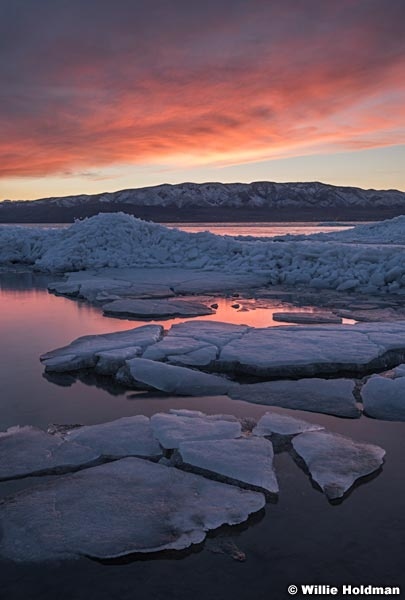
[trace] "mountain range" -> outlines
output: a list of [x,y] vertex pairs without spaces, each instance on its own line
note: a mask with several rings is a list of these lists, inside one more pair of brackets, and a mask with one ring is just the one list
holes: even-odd
[[335,186],[318,182],[290,183],[279,183],[263,181],[250,183],[185,183],[173,185],[167,184],[144,188],[130,189],[92,195],[78,195],[19,201],[3,200],[0,204],[0,223],[21,222],[71,222],[75,219],[91,216],[103,212],[125,212],[141,218],[160,222],[227,221],[231,222],[256,221],[353,220],[379,220],[405,214],[405,193],[397,190],[384,190],[364,189],[353,187]]

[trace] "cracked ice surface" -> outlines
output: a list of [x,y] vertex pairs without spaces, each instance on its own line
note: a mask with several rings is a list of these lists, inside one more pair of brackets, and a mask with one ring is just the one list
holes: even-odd
[[103,311],[105,315],[119,317],[159,318],[162,317],[192,317],[215,314],[215,311],[200,302],[193,301],[173,300],[135,299],[119,299],[103,305]]
[[189,441],[216,440],[231,439],[240,437],[242,433],[240,422],[233,415],[206,415],[197,411],[187,411],[183,410],[169,413],[157,413],[151,417],[151,423],[154,434],[162,446],[166,449],[177,449],[182,442]]
[[2,557],[16,561],[39,561],[86,556],[98,558],[111,558],[133,553],[147,553],[170,549],[179,550],[203,541],[207,532],[224,524],[237,524],[246,520],[249,515],[263,508],[265,501],[263,494],[212,481],[200,476],[136,458],[128,458],[58,478],[43,485],[26,490],[4,500],[0,507],[0,524],[2,531],[0,553]]
[[218,363],[225,368],[232,368],[242,373],[264,376],[283,376],[312,375],[323,373],[336,373],[346,369],[356,372],[360,372],[380,359],[383,365],[383,355],[391,350],[405,350],[405,322],[335,326],[331,325],[293,327],[287,326],[262,329],[251,329],[240,338],[231,341],[222,348]]
[[54,471],[67,471],[96,461],[99,457],[99,453],[93,449],[77,443],[68,443],[58,436],[51,435],[39,429],[29,426],[19,427],[10,427],[6,432],[0,432],[0,480],[15,478]]
[[55,372],[60,372],[95,367],[97,362],[97,354],[105,351],[137,347],[143,348],[160,340],[163,332],[163,327],[156,325],[146,325],[129,330],[105,334],[84,336],[77,339],[67,346],[49,352],[41,356],[41,360],[45,365],[46,371]]
[[101,456],[111,458],[119,458],[127,456],[149,457],[154,458],[161,456],[162,452],[160,447],[157,441],[154,437],[150,423],[150,419],[145,416],[140,415],[138,416],[126,417],[110,422],[95,425],[79,427],[71,430],[65,435],[65,439],[71,442],[76,442],[92,449]]
[[343,436],[327,432],[305,432],[293,438],[292,443],[294,449],[304,461],[312,478],[321,488],[329,499],[336,499],[342,497],[351,487],[357,479],[370,474],[379,469],[383,462],[385,451],[378,446],[357,442]]
[[190,441],[180,443],[178,452],[184,464],[216,474],[236,482],[257,488],[271,494],[277,494],[279,490],[275,472],[273,466],[273,459],[274,455],[272,444],[267,440],[256,438],[241,438],[237,439],[201,441]]
[[267,412],[261,418],[252,432],[253,435],[262,437],[271,436],[274,434],[288,436],[296,435],[308,431],[316,431],[325,429],[322,426],[310,423],[306,421],[288,416],[279,414],[274,412]]

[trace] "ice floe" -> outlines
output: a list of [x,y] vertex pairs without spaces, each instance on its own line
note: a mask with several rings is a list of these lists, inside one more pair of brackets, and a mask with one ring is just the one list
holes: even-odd
[[377,375],[371,377],[362,388],[361,393],[365,413],[369,416],[379,419],[397,421],[405,421],[405,379],[402,371],[400,371],[400,376],[394,379],[391,379]]
[[393,323],[371,323],[356,325],[321,325],[293,327],[285,326],[257,329],[251,328],[241,337],[231,341],[223,347],[218,362],[225,369],[263,377],[270,376],[286,377],[308,376],[325,373],[332,374],[344,371],[359,373],[374,367],[382,367],[389,364],[386,354],[392,351],[399,352],[394,361],[398,361],[398,356],[405,351],[405,321]]
[[165,449],[177,449],[181,443],[186,441],[215,440],[232,439],[240,437],[242,433],[241,424],[236,418],[230,415],[206,415],[199,412],[185,410],[168,413],[157,413],[151,417],[151,425],[155,436]]
[[165,317],[193,317],[214,314],[214,310],[200,302],[193,301],[171,300],[156,300],[150,299],[146,300],[140,299],[120,299],[103,305],[103,311],[105,315],[119,317],[125,317],[151,319]]
[[343,417],[356,418],[362,414],[356,405],[354,394],[355,385],[353,381],[348,379],[327,379],[307,378],[309,379],[293,380],[267,381],[254,384],[245,384],[231,389],[229,394],[232,398],[254,403],[306,411],[330,414]]
[[143,384],[148,387],[172,394],[178,395],[205,396],[221,394],[225,394],[237,384],[223,377],[218,376],[179,366],[176,366],[141,358],[135,358],[126,362],[124,380],[118,376],[118,381],[130,383],[131,378],[135,384]]
[[114,421],[100,424],[75,428],[68,432],[65,436],[66,440],[86,446],[96,452],[100,456],[106,458],[118,458],[130,456],[157,458],[161,456],[162,452],[159,444],[153,434],[149,418],[145,416],[139,415],[138,416],[124,417]]
[[146,325],[134,329],[106,334],[84,336],[77,339],[67,346],[47,353],[41,356],[41,360],[45,365],[46,370],[52,372],[59,372],[70,371],[85,368],[95,367],[97,363],[97,354],[104,351],[138,347],[143,348],[160,340],[163,333],[163,327],[156,325]]
[[39,429],[29,426],[19,427],[10,427],[6,432],[0,432],[0,480],[22,477],[30,475],[68,471],[95,462],[99,457],[99,453],[94,449],[78,443],[70,443],[57,436],[51,435]]
[[170,549],[180,550],[203,541],[207,532],[224,524],[237,524],[243,522],[253,513],[263,508],[265,501],[263,494],[210,480],[203,477],[137,458],[128,458],[89,469],[75,474],[59,477],[52,481],[19,493],[3,501],[0,507],[0,523],[2,534],[0,553],[1,557],[17,561],[40,561],[87,556],[97,558],[112,558],[134,553],[147,553]]
[[292,443],[294,450],[303,460],[312,478],[321,488],[329,499],[333,500],[342,497],[358,479],[374,472],[381,467],[385,453],[383,449],[374,445],[357,442],[343,436],[327,432],[305,432],[293,438]]
[[270,437],[274,435],[289,436],[297,435],[307,431],[317,431],[322,430],[325,428],[319,425],[310,423],[306,421],[274,412],[266,412],[260,419],[252,432],[254,436],[266,437]]
[[178,453],[183,464],[224,477],[225,479],[258,489],[270,494],[277,494],[279,490],[275,472],[273,466],[273,448],[270,441],[251,437],[238,439],[180,442]]
[[285,322],[303,324],[308,324],[312,323],[317,324],[327,323],[335,324],[342,323],[342,318],[332,313],[318,312],[275,312],[272,316],[273,320],[281,322]]

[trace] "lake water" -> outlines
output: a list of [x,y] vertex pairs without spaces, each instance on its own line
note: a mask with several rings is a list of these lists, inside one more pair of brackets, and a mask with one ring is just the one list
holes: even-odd
[[[239,223],[235,222],[225,223],[179,223],[163,223],[167,227],[180,229],[187,232],[194,233],[208,231],[218,235],[268,237],[280,236],[289,234],[294,235],[306,235],[324,232],[324,233],[341,231],[352,228],[357,225],[367,223],[365,222],[341,222],[337,223],[305,222],[280,222],[254,223]],[[1,224],[0,226],[13,226],[51,228],[67,228],[70,224],[64,223],[14,223],[10,224]]]
[[[207,543],[180,555],[161,555],[152,560],[119,560],[104,564],[84,558],[76,561],[57,561],[44,565],[29,565],[0,562],[1,600],[147,600],[205,600],[211,597],[222,600],[281,600],[288,597],[287,585],[306,583],[396,585],[404,585],[405,527],[404,496],[405,423],[382,422],[364,417],[351,420],[324,415],[275,409],[279,412],[305,419],[356,439],[381,445],[388,452],[382,472],[357,486],[341,505],[331,505],[285,452],[275,457],[280,488],[278,504],[267,504],[265,511],[240,527],[224,528],[210,536]],[[50,423],[98,423],[128,415],[143,414],[150,415],[169,408],[185,408],[257,418],[267,411],[267,407],[220,397],[208,398],[172,398],[157,394],[131,392],[115,387],[109,382],[84,375],[79,379],[68,377],[45,378],[39,357],[44,352],[67,343],[80,335],[128,329],[142,323],[103,317],[99,310],[86,304],[48,294],[46,287],[49,277],[28,272],[15,273],[3,272],[0,276],[0,430],[16,424],[30,424],[45,428]],[[274,324],[272,317],[274,310],[298,310],[289,304],[270,299],[265,307],[254,307],[251,299],[211,299],[219,301],[217,319],[261,326]],[[45,485],[48,478],[30,478],[0,485],[0,497],[34,484]],[[243,563],[232,560],[223,547],[233,543],[246,554],[247,560]],[[246,312],[231,307],[236,302],[251,308]],[[162,322],[167,328],[174,320]]]

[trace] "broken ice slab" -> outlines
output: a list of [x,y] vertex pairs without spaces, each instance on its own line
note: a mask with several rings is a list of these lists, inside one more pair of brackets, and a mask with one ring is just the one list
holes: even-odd
[[273,465],[274,452],[270,441],[258,438],[242,438],[238,439],[193,441],[180,443],[178,452],[183,464],[202,471],[221,476],[229,481],[258,489],[272,495],[277,494],[279,490],[276,476]]
[[88,447],[95,451],[98,455],[107,458],[117,458],[131,456],[154,458],[160,457],[162,453],[160,446],[153,434],[149,418],[145,416],[139,415],[138,416],[124,417],[114,421],[100,424],[75,428],[68,432],[65,436],[66,441],[78,443]]
[[284,326],[261,329],[250,328],[244,335],[230,341],[223,347],[218,360],[218,368],[263,377],[293,377],[312,376],[320,374],[334,374],[344,371],[359,373],[372,369],[388,366],[405,354],[405,321],[393,323],[371,323],[356,325],[340,325]]
[[317,431],[325,429],[322,426],[310,423],[306,421],[274,412],[266,412],[260,419],[252,432],[254,436],[265,437],[275,435],[273,434],[284,436],[293,436],[308,431]]
[[126,348],[134,348],[139,347],[142,349],[160,340],[163,334],[163,328],[158,325],[147,325],[124,331],[98,335],[90,335],[81,337],[64,347],[49,352],[41,356],[41,360],[45,365],[46,372],[62,372],[86,368],[90,368],[95,367],[98,359],[97,354],[101,352]]
[[225,346],[230,342],[242,338],[251,328],[245,325],[239,325],[208,320],[206,321],[190,321],[173,325],[169,332],[168,337],[174,337],[191,338],[200,342],[205,342],[221,348]]
[[63,472],[93,463],[99,458],[99,453],[93,449],[77,443],[69,443],[57,436],[51,435],[39,429],[30,426],[18,427],[10,427],[6,432],[0,432],[0,480],[9,479],[54,472]]
[[148,347],[143,354],[143,358],[157,361],[166,360],[169,356],[171,357],[186,355],[192,352],[207,348],[215,350],[215,358],[217,354],[218,347],[206,341],[201,340],[197,340],[192,337],[187,337],[171,335],[165,336],[162,340]]
[[233,415],[206,415],[197,411],[182,411],[174,411],[170,413],[157,413],[151,417],[151,425],[155,436],[165,449],[177,449],[181,442],[188,441],[217,440],[239,438],[242,433],[241,424]]
[[249,290],[263,286],[267,283],[269,277],[260,273],[227,273],[222,270],[216,271],[206,271],[196,268],[161,268],[157,267],[149,268],[124,267],[117,268],[86,269],[86,270],[67,274],[65,280],[49,283],[48,290],[57,294],[64,294],[86,299],[91,302],[98,302],[111,295],[117,295],[123,298],[161,298],[172,297],[176,294],[195,294],[231,292],[237,290]]
[[365,414],[378,419],[394,421],[405,421],[405,377],[401,376],[394,379],[391,379],[377,375],[374,375],[366,382],[361,391]]
[[330,500],[341,498],[352,486],[357,480],[378,470],[383,463],[385,451],[378,446],[364,443],[356,442],[349,438],[328,432],[305,432],[293,438],[292,443],[294,449],[303,460],[313,480],[319,485]]
[[224,524],[236,524],[244,522],[251,514],[263,508],[265,501],[263,494],[210,480],[203,477],[137,458],[127,458],[62,477],[37,487],[26,490],[4,500],[0,506],[0,525],[2,532],[0,556],[16,561],[42,561],[87,556],[97,558],[113,558],[135,553],[148,553],[171,549],[180,550],[203,541],[207,532]]
[[[139,386],[139,384],[168,393],[177,395],[202,396],[225,394],[237,384],[223,377],[183,367],[170,365],[163,363],[141,358],[136,358],[126,362],[124,369],[127,383],[132,378],[133,382]],[[119,376],[117,380],[122,381]]]
[[253,384],[246,384],[234,387],[229,391],[229,395],[234,399],[272,406],[322,413],[351,418],[358,418],[361,414],[356,405],[356,401],[353,393],[355,386],[353,380],[343,379],[326,379],[308,378],[310,379],[270,381]]
[[281,322],[295,323],[300,324],[320,324],[324,323],[337,324],[342,323],[342,318],[333,313],[317,312],[275,312],[272,316],[273,320]]
[[96,373],[103,375],[114,375],[121,367],[125,365],[126,361],[142,354],[142,348],[139,346],[133,346],[129,347],[102,351],[95,354],[96,361],[95,369]]
[[108,316],[134,318],[151,319],[181,317],[194,317],[215,314],[214,310],[200,302],[193,301],[175,300],[129,299],[118,299],[103,305],[103,313]]

